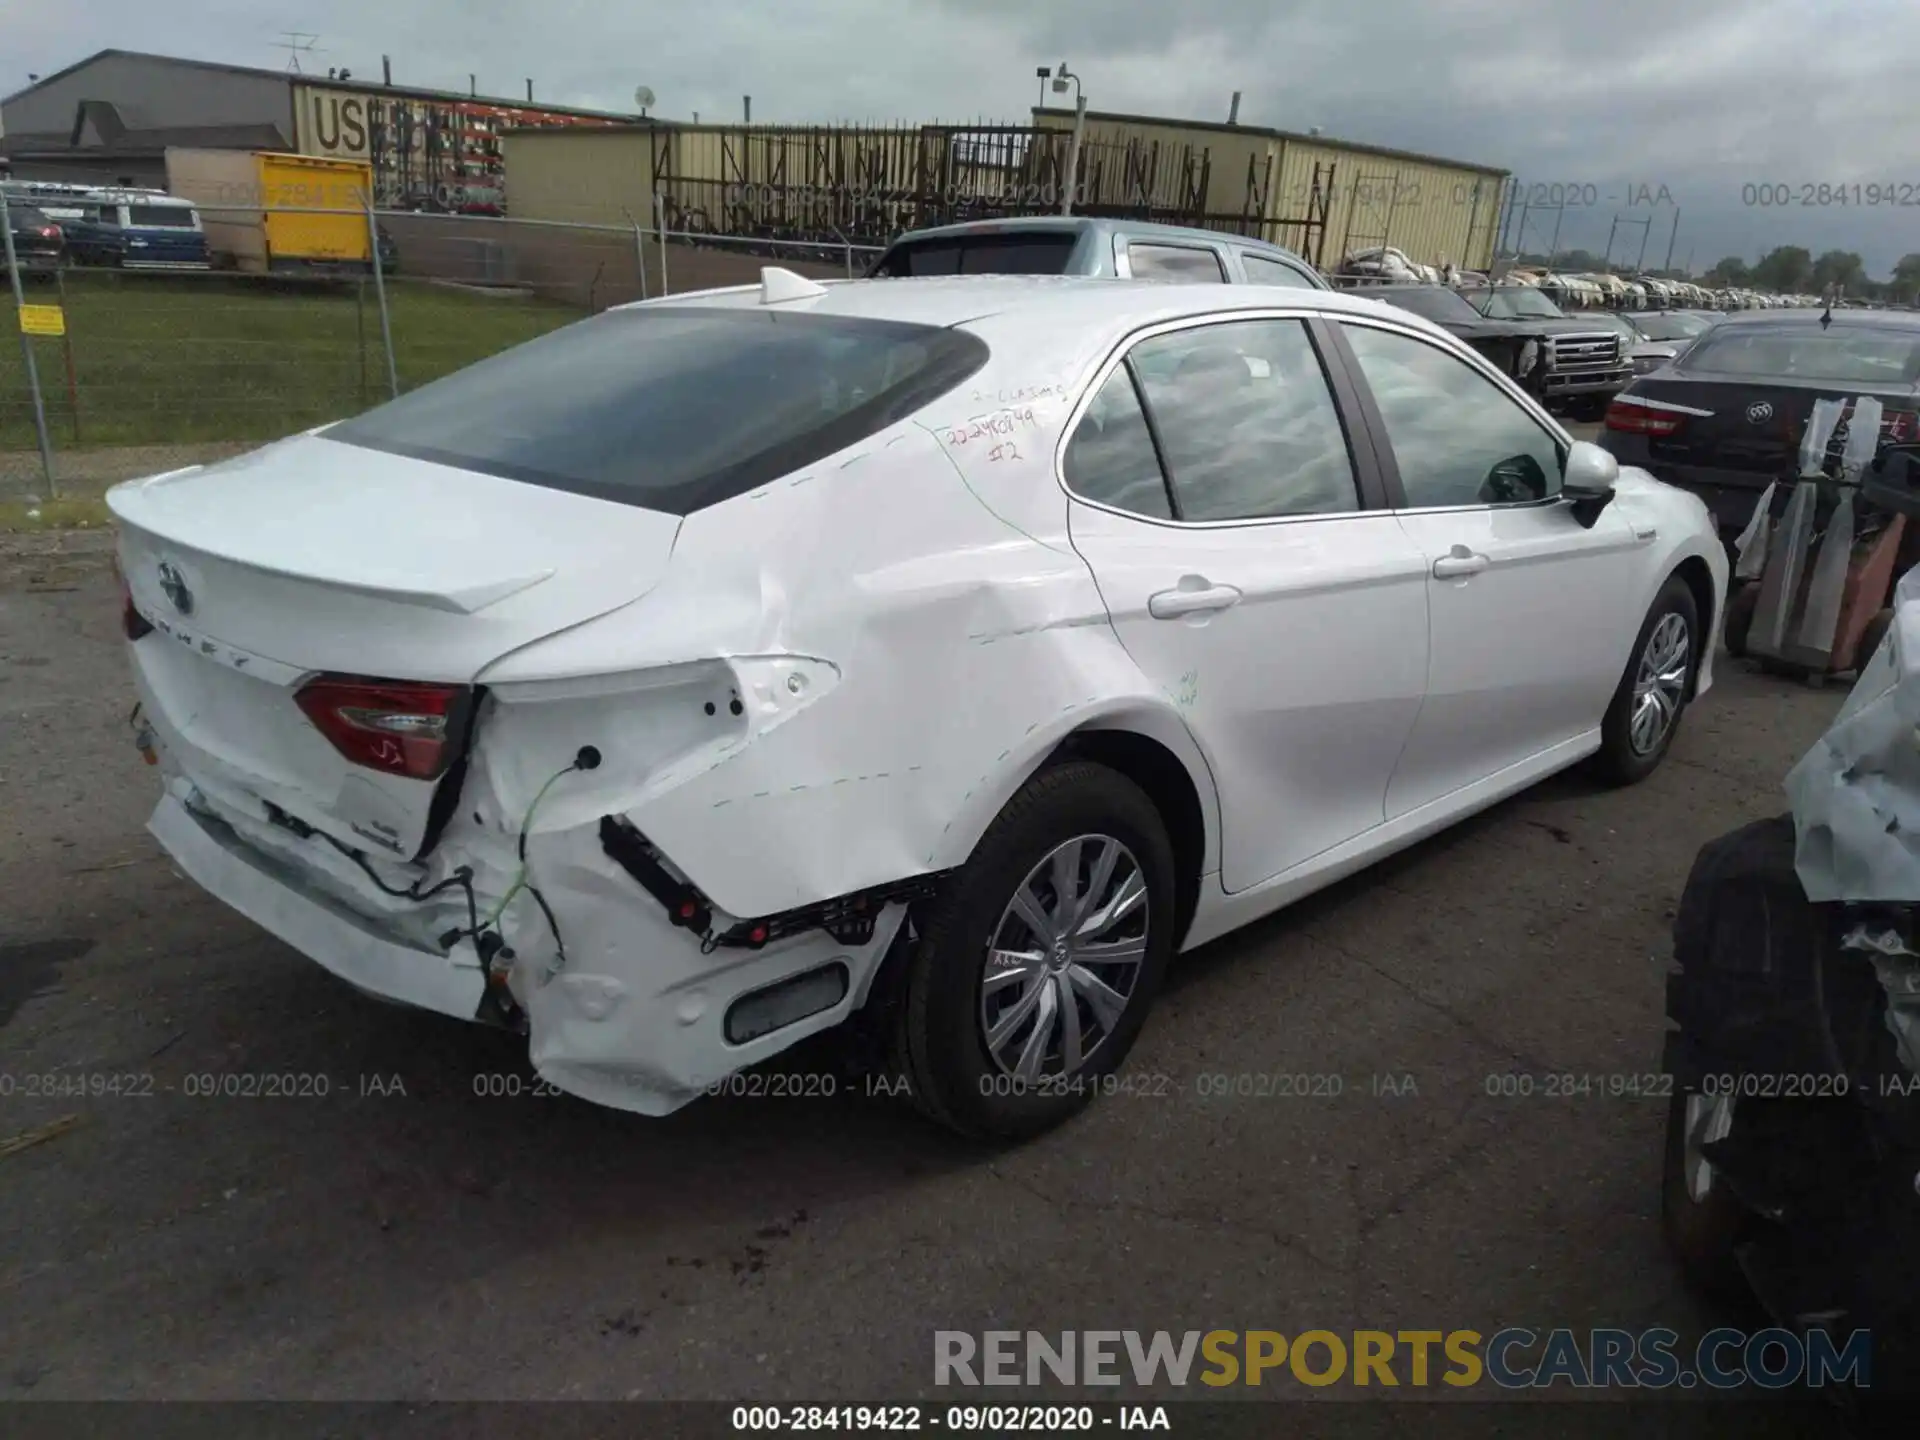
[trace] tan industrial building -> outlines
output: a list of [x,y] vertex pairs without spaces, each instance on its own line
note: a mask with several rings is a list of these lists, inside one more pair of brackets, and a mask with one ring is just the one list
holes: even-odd
[[[638,124],[589,130],[508,131],[501,143],[514,217],[621,226],[657,224],[656,197],[664,202],[669,228],[731,233],[883,234],[894,228],[966,213],[964,201],[998,193],[1016,211],[1054,208],[1073,126],[1072,111],[1036,107],[1031,127],[904,127]],[[1080,188],[1096,184],[1098,208],[1255,234],[1292,247],[1329,270],[1352,251],[1390,245],[1420,263],[1484,270],[1492,263],[1507,170],[1255,126],[1089,112],[1079,165]]]
[[[1485,270],[1492,264],[1501,203],[1509,173],[1502,168],[1269,128],[1089,111],[1084,141],[1096,145],[1141,142],[1204,147],[1209,160],[1205,209],[1209,214],[1258,213],[1265,223],[1264,237],[1303,252],[1329,269],[1351,251],[1378,246],[1396,247],[1417,263]],[[1035,108],[1034,124],[1070,130],[1075,120],[1071,110]],[[1315,219],[1324,225],[1324,246],[1314,231]]]

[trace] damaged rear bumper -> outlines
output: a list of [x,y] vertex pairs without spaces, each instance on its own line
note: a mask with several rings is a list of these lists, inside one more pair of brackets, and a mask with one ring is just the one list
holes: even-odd
[[[768,1059],[806,1036],[842,1023],[865,1002],[872,979],[904,916],[904,905],[889,904],[857,945],[817,929],[777,938],[758,948],[714,947],[674,920],[660,904],[609,863],[594,829],[584,827],[547,837],[541,868],[544,886],[568,940],[565,963],[517,961],[506,978],[525,1020],[531,1065],[553,1087],[597,1103],[650,1115],[669,1114],[739,1070]],[[479,1019],[488,984],[479,955],[465,939],[445,953],[411,944],[317,889],[278,857],[264,852],[169,789],[147,827],[183,871],[204,889],[346,982],[372,995],[467,1020]]]

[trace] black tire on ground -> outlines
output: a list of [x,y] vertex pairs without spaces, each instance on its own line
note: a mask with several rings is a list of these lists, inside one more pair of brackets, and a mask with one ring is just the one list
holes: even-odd
[[[1084,1106],[1125,1059],[1147,1016],[1173,947],[1175,918],[1174,857],[1162,818],[1145,793],[1123,775],[1103,765],[1073,759],[1040,770],[1007,804],[944,891],[919,918],[918,938],[907,952],[891,1037],[894,1058],[918,1109],[939,1123],[968,1137],[1001,1141],[1027,1138],[1057,1126]],[[1072,1076],[1044,1075],[1039,1082],[1016,1086],[988,1051],[981,1008],[987,953],[1008,906],[1036,866],[1062,845],[1082,835],[1117,839],[1135,858],[1146,893],[1145,949],[1119,1017]]]
[[1745,658],[1748,654],[1748,639],[1758,600],[1760,587],[1757,583],[1747,582],[1738,587],[1727,602],[1723,636],[1725,647],[1728,653],[1735,658]]
[[1702,1294],[1727,1303],[1751,1298],[1750,1289],[1738,1262],[1736,1250],[1751,1222],[1751,1216],[1724,1182],[1709,1185],[1704,1196],[1696,1200],[1689,1187],[1687,1174],[1686,1117],[1690,1095],[1676,1088],[1671,1099],[1667,1121],[1661,1188],[1662,1232],[1688,1283]]
[[[1602,779],[1617,785],[1637,783],[1658,767],[1683,719],[1703,643],[1696,604],[1689,586],[1677,576],[1670,576],[1657,594],[1636,637],[1616,693],[1603,719],[1601,746],[1593,766]],[[1656,741],[1643,750],[1636,747],[1632,734],[1636,679],[1654,633],[1671,616],[1678,616],[1686,631],[1686,672],[1670,719]]]
[[1610,404],[1610,397],[1576,399],[1570,403],[1568,409],[1569,416],[1577,422],[1589,423],[1601,420],[1605,415]]

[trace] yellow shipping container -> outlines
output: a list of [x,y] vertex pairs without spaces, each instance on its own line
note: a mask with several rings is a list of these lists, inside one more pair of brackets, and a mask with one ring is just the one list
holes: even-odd
[[370,269],[370,237],[364,207],[373,182],[368,162],[262,151],[168,148],[166,155],[169,191],[196,204],[211,250],[225,262],[249,272],[332,270]]

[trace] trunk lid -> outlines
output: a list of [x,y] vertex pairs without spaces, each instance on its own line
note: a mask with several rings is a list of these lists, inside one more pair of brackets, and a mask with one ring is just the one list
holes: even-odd
[[1697,379],[1669,372],[1639,378],[1622,400],[1645,398],[1711,413],[1689,415],[1673,435],[1649,439],[1651,457],[1668,463],[1752,472],[1757,478],[1776,479],[1797,473],[1802,437],[1815,402],[1826,397],[1844,402],[1844,415],[1826,450],[1830,458],[1838,455],[1845,443],[1854,400],[1866,394],[1879,398],[1885,407],[1881,428],[1883,442],[1912,440],[1916,433],[1916,394],[1911,387],[1768,379]]
[[306,435],[227,462],[119,485],[107,497],[121,528],[119,556],[133,608],[156,629],[130,646],[144,710],[178,767],[208,794],[260,816],[268,804],[349,844],[410,858],[422,849],[440,780],[414,779],[354,763],[336,749],[295,700],[300,687],[322,673],[470,687],[490,663],[525,645],[628,604],[659,583],[680,524],[673,516]]

